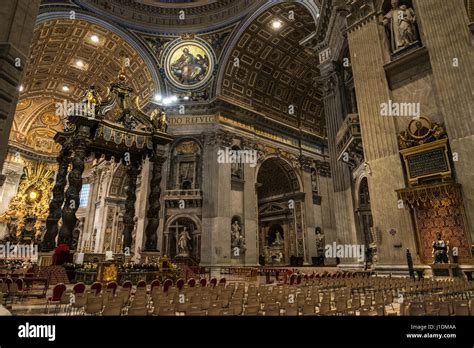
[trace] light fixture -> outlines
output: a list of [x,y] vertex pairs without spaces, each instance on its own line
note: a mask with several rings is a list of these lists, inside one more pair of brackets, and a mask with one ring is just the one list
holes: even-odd
[[19,90],[19,92],[23,92],[24,88],[24,86],[22,85],[20,85]]
[[67,92],[69,92],[70,89],[69,88],[67,85],[63,85],[62,87],[62,91]]
[[35,191],[31,191],[29,194],[29,197],[31,201],[33,201],[37,199],[38,195],[39,194]]
[[172,101],[170,97],[166,97],[168,98],[164,98],[162,101],[164,105],[167,105],[171,103]]
[[91,41],[95,43],[98,43],[99,41],[99,37],[96,35],[92,35],[90,38]]
[[188,100],[191,98],[188,96],[184,96],[183,98],[184,100]]
[[81,60],[77,60],[76,62],[76,66],[80,68],[83,68],[84,66],[84,62]]
[[276,19],[271,22],[271,24],[273,29],[280,29],[282,26],[282,22],[280,20]]
[[174,95],[170,97],[171,101],[172,102],[176,102],[178,99],[179,98],[175,95]]
[[158,102],[160,102],[162,100],[162,96],[160,94],[156,94],[154,97],[154,100]]

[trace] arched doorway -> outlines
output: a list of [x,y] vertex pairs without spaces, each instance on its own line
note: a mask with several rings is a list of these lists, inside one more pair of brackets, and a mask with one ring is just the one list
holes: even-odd
[[259,168],[257,178],[258,217],[259,239],[259,262],[263,265],[291,265],[302,264],[305,256],[305,240],[303,232],[304,220],[303,213],[304,209],[303,195],[300,191],[300,184],[295,170],[282,158],[272,157],[265,160]]
[[[359,222],[360,240],[365,246],[365,250],[371,251],[374,247],[373,223],[370,202],[370,197],[368,183],[366,176],[360,182],[358,190],[358,202],[357,213]],[[368,256],[367,263],[372,263],[373,252],[369,252],[367,256]]]

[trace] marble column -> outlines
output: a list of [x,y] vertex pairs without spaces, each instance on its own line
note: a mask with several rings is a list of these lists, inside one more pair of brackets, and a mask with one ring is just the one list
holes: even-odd
[[254,266],[258,265],[259,252],[258,245],[258,212],[257,195],[255,186],[256,182],[256,167],[251,167],[250,164],[244,164],[244,185],[243,200],[244,218],[246,250],[245,253],[245,266]]
[[[7,153],[9,136],[12,125],[19,93],[19,88],[25,70],[25,66],[28,58],[36,18],[39,8],[40,0],[8,0],[0,5],[0,173],[2,173],[3,164]],[[0,174],[0,187],[5,178],[3,174]]]
[[406,248],[411,249],[415,265],[420,259],[416,253],[415,234],[408,209],[399,209],[397,195],[395,190],[405,187],[404,173],[399,155],[397,139],[399,131],[394,117],[380,116],[381,105],[392,99],[383,65],[386,63],[386,47],[382,39],[385,34],[375,15],[365,19],[348,31],[348,41],[351,54],[351,62],[354,79],[364,152],[369,174],[368,179],[374,230],[377,236],[378,243],[378,263],[376,267],[381,270],[407,269],[406,254]]
[[90,192],[88,202],[86,209],[84,228],[83,227],[82,235],[80,251],[83,251],[91,236],[93,231],[95,217],[96,207],[96,203],[98,198],[98,194],[100,182],[100,170],[96,167],[92,169],[90,181]]
[[231,236],[230,232],[231,220],[231,207],[230,203],[231,189],[231,163],[218,163],[218,149],[231,145],[227,139],[223,139],[222,133],[216,133],[207,135],[203,153],[203,188],[202,228],[201,245],[207,246],[201,250],[201,264],[211,266],[229,265],[231,262]]
[[[351,182],[351,174],[348,166],[337,159],[338,155],[336,147],[336,135],[342,124],[345,116],[344,112],[345,108],[343,104],[345,100],[343,93],[343,89],[342,68],[334,62],[330,62],[320,66],[321,75],[325,79],[324,92],[324,110],[326,119],[328,142],[329,157],[334,194],[333,195],[333,204],[337,235],[335,238],[331,238],[330,234],[323,230],[326,240],[327,245],[330,239],[338,244],[357,244],[357,230],[355,221]],[[345,259],[341,258],[341,263],[352,263],[353,260]],[[335,259],[328,259],[328,263],[334,263]]]
[[304,199],[304,205],[305,209],[304,213],[305,219],[305,228],[304,232],[305,248],[304,260],[305,264],[312,264],[312,256],[316,256],[315,235],[316,222],[313,207],[312,184],[311,171],[310,162],[304,163],[302,165],[301,175],[303,184],[303,190],[305,194]]
[[436,88],[439,96],[438,100],[445,124],[452,152],[457,155],[458,160],[454,162],[456,179],[462,186],[465,209],[468,219],[471,237],[471,241],[474,241],[474,173],[471,155],[474,151],[474,103],[473,99],[474,71],[474,51],[472,45],[472,34],[469,29],[469,21],[463,0],[438,1],[434,0],[414,0],[413,3],[423,36],[423,42],[429,52],[430,61]]

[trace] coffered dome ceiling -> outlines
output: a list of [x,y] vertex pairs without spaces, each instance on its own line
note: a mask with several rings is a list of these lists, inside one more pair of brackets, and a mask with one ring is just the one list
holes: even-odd
[[55,114],[55,102],[76,102],[80,100],[89,86],[94,85],[99,89],[100,94],[104,95],[109,84],[115,80],[120,67],[122,56],[129,58],[129,65],[126,70],[128,81],[142,102],[148,102],[159,89],[152,77],[151,69],[135,49],[122,37],[110,30],[84,20],[53,19],[40,23],[35,27],[29,60],[23,81],[10,141],[12,145],[29,149],[39,154],[48,155],[56,153],[58,149],[52,138],[57,130],[62,129],[62,122]]
[[[325,136],[325,126],[322,110],[321,91],[315,86],[314,81],[318,75],[317,64],[317,57],[304,49],[299,43],[303,39],[315,31],[315,23],[313,17],[303,5],[296,3],[281,3],[270,8],[261,14],[245,28],[232,49],[223,69],[220,90],[221,96],[249,107],[283,123],[298,128],[302,128],[321,136]],[[273,27],[274,21],[281,21],[281,27],[277,29]],[[288,18],[291,10],[294,14],[294,19]],[[290,106],[294,106],[294,113],[291,115]],[[235,63],[236,58],[240,61],[237,67]]]

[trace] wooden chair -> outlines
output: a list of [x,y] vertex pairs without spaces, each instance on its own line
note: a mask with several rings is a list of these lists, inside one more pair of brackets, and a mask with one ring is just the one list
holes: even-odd
[[264,308],[264,312],[265,316],[278,316],[280,315],[280,311],[279,304],[275,303],[273,304],[266,304]]
[[103,304],[103,300],[102,296],[94,296],[93,293],[87,296],[86,304],[84,308],[84,314],[94,315],[98,315],[102,312]]
[[54,285],[52,296],[48,297],[45,308],[45,313],[49,313],[49,304],[53,303],[56,304],[56,309],[57,311],[59,305],[60,305],[61,298],[63,294],[66,290],[66,285],[62,283],[61,283]]
[[129,308],[127,315],[130,316],[147,316],[148,314],[148,309],[144,306],[140,307],[133,307]]

